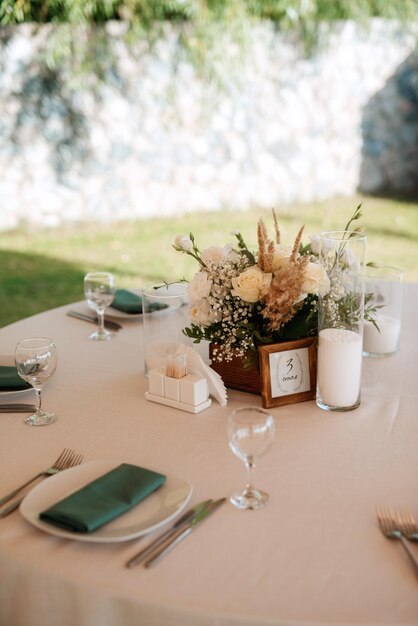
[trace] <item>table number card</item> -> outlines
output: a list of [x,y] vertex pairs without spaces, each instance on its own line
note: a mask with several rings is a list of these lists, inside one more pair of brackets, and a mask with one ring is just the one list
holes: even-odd
[[306,401],[314,398],[316,389],[316,342],[314,338],[268,345],[259,347],[262,405],[266,408]]

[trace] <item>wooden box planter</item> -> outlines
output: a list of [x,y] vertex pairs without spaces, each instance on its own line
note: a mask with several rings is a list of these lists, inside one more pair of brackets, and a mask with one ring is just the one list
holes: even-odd
[[261,378],[259,368],[255,365],[250,368],[244,368],[242,357],[234,356],[231,361],[225,361],[219,362],[212,359],[213,345],[209,344],[209,353],[211,360],[211,367],[221,376],[224,383],[227,388],[238,390],[259,395],[261,394]]
[[[315,397],[316,387],[316,338],[307,338],[293,341],[285,341],[260,347],[258,363],[248,368],[244,368],[244,361],[242,357],[235,356],[229,361],[218,362],[212,359],[213,345],[209,345],[209,354],[212,362],[211,366],[221,377],[226,387],[262,396],[262,406],[266,408],[311,400]],[[275,369],[271,369],[269,356],[277,354],[279,358],[272,362]],[[304,352],[304,366],[300,356]],[[277,363],[281,363],[280,368]]]

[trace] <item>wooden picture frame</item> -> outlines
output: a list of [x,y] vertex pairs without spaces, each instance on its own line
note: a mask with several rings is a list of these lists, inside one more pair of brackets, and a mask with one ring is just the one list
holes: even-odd
[[316,337],[261,346],[258,349],[260,365],[262,406],[266,408],[281,406],[310,400],[315,398],[316,392],[316,374],[317,370],[316,363]]

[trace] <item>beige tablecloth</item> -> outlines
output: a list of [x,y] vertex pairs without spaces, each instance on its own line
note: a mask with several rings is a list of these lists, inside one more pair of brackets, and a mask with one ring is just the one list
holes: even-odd
[[[58,538],[34,528],[16,512],[0,521],[0,626],[212,626],[311,625],[418,625],[418,582],[400,544],[386,540],[376,528],[375,504],[408,505],[418,518],[417,310],[418,286],[406,285],[405,309],[401,353],[385,359],[364,359],[361,408],[349,413],[329,413],[318,409],[313,401],[275,409],[277,435],[274,445],[255,470],[255,483],[271,493],[271,501],[264,510],[244,512],[226,504],[155,568],[126,570],[123,563],[141,546],[139,540],[110,544],[90,544]],[[143,400],[147,384],[143,374],[141,322],[128,321],[113,341],[101,343],[88,341],[89,325],[66,316],[64,307],[16,323],[0,331],[1,355],[12,354],[17,340],[30,336],[49,336],[55,340],[60,358],[57,372],[45,387],[45,407],[56,410],[60,421],[48,427],[36,428],[25,426],[21,415],[0,414],[0,447],[1,455],[0,496],[51,462],[65,446],[83,453],[86,460],[108,459],[161,468],[194,483],[192,502],[227,495],[244,484],[244,466],[228,449],[225,425],[230,408],[246,404],[260,405],[260,397],[230,391],[228,407],[222,408],[215,401],[209,409],[196,416]],[[418,544],[412,546],[418,558]]]

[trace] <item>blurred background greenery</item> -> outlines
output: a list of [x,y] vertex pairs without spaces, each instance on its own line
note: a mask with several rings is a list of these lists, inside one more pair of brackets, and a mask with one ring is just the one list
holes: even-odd
[[[114,272],[119,286],[139,289],[145,284],[164,280],[172,281],[191,277],[197,270],[196,263],[189,256],[178,253],[171,246],[176,235],[193,233],[200,249],[212,245],[222,245],[235,242],[232,231],[239,230],[243,235],[249,247],[256,248],[257,238],[256,229],[258,217],[263,217],[268,227],[272,228],[271,212],[254,209],[246,212],[229,211],[206,213],[192,213],[177,217],[108,224],[86,224],[47,229],[22,229],[3,233],[0,239],[0,265],[2,269],[0,281],[0,326],[47,309],[83,299],[83,277],[87,271],[100,270]],[[277,210],[284,243],[292,243],[300,225],[305,224],[304,242],[309,241],[308,235],[321,231],[344,228],[358,203],[363,202],[363,216],[360,223],[368,235],[367,260],[399,266],[406,270],[406,280],[418,281],[418,202],[361,197],[337,199],[315,204],[287,206]]]

